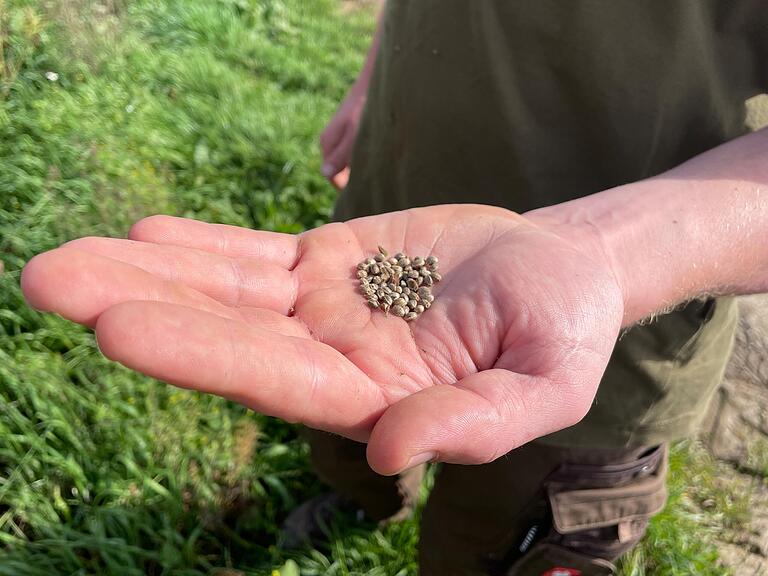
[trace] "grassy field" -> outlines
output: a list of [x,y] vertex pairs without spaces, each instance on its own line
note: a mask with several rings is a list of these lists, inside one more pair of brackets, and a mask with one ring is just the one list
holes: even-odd
[[[103,574],[107,575],[300,574],[415,574],[418,519],[380,529],[339,524],[333,528],[328,547],[289,554],[277,548],[280,522],[294,505],[322,489],[308,469],[307,450],[292,427],[219,399],[175,389],[132,373],[102,359],[89,332],[25,307],[18,285],[20,269],[29,257],[71,238],[91,234],[123,235],[135,219],[158,212],[294,233],[327,220],[335,194],[320,176],[316,137],[358,71],[372,28],[371,10],[334,0],[0,0],[0,257],[5,267],[0,289],[0,575]],[[707,535],[746,511],[732,501],[717,503],[719,515],[702,518],[690,503],[706,494],[708,465],[697,447],[682,444],[674,451],[671,504],[654,523],[645,545],[624,562],[624,574],[722,574]]]

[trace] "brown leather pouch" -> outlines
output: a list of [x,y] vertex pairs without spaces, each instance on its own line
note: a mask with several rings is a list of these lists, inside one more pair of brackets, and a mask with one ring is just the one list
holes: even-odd
[[511,576],[585,576],[613,574],[614,568],[611,562],[630,549],[642,538],[650,518],[664,507],[666,500],[665,478],[667,463],[666,446],[659,446],[633,461],[616,465],[563,464],[548,478],[545,487],[550,507],[552,526],[548,534],[515,563],[507,574]]
[[667,462],[666,447],[658,447],[635,461],[621,465],[601,466],[564,466],[553,474],[546,486],[553,524],[548,540],[557,544],[591,555],[614,559],[634,546],[644,533],[650,518],[665,506],[667,495],[665,481]]

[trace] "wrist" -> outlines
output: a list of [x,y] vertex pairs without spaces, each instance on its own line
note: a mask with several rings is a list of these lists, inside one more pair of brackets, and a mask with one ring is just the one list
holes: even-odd
[[760,198],[760,185],[741,179],[706,179],[671,172],[664,175],[619,187],[573,201],[536,211],[564,234],[577,238],[593,254],[599,254],[611,268],[623,295],[625,312],[622,325],[626,326],[695,298],[714,295],[755,293],[768,290],[768,255],[765,246],[768,211]]
[[608,229],[602,219],[596,218],[592,208],[584,198],[535,210],[524,214],[526,219],[567,241],[569,245],[574,246],[583,254],[583,258],[600,262],[622,296],[624,315],[622,326],[633,323],[627,319],[633,304],[626,270],[618,258],[616,247],[618,237],[612,233],[613,228]]
[[696,234],[689,228],[693,224],[674,212],[665,212],[661,218],[654,210],[643,210],[643,204],[659,201],[662,196],[676,194],[662,182],[647,180],[613,189],[585,199],[584,224],[590,227],[598,237],[606,259],[610,264],[623,296],[624,306],[623,326],[629,326],[661,311],[667,310],[698,295],[701,282],[697,277],[700,269],[693,260],[684,261],[685,255],[691,256],[694,246],[689,243]]
[[544,223],[557,234],[579,247],[587,257],[601,260],[609,270],[622,295],[624,307],[622,326],[629,326],[659,311],[668,309],[701,293],[703,267],[693,260],[683,263],[684,251],[690,257],[694,247],[689,241],[700,234],[691,229],[692,223],[668,210],[661,219],[655,210],[643,207],[658,205],[661,197],[674,196],[676,183],[668,183],[651,179],[619,187],[569,202],[534,211],[527,216],[540,223]]
[[710,150],[661,175],[526,214],[533,221],[547,224],[554,231],[584,243],[587,251],[600,255],[611,268],[623,295],[625,308],[624,326],[691,299],[707,295],[743,294],[768,292],[768,205],[764,191],[768,183],[768,128]]

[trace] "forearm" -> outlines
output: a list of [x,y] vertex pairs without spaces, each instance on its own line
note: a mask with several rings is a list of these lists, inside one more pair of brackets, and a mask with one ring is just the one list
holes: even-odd
[[362,69],[352,89],[354,91],[361,91],[366,94],[372,74],[379,49],[383,25],[386,0],[383,0],[380,4],[376,28],[372,42],[368,52]]
[[531,213],[534,219],[540,218],[593,238],[609,259],[624,293],[625,309],[624,325],[630,325],[648,316],[690,299],[709,294],[742,294],[768,291],[768,130],[763,130],[730,142],[697,157],[659,176]]

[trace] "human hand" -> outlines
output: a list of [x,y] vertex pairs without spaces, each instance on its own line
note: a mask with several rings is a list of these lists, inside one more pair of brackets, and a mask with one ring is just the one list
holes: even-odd
[[[128,239],[84,238],[33,258],[22,273],[22,288],[31,305],[94,328],[103,354],[129,367],[172,384],[225,396],[261,412],[368,442],[368,461],[377,472],[390,474],[428,459],[469,464],[489,462],[533,438],[573,425],[588,411],[617,336],[623,317],[622,293],[603,251],[587,235],[557,233],[507,210],[482,206],[450,205],[410,210],[326,225],[297,236],[257,231],[161,216],[138,221]],[[354,275],[357,262],[375,253],[377,244],[409,255],[438,256],[443,280],[434,287],[434,305],[413,323],[368,307]]]
[[320,141],[323,159],[322,173],[339,191],[346,187],[350,175],[349,166],[352,150],[357,133],[359,123],[365,103],[366,98],[367,84],[359,81],[353,85],[345,99],[320,136]]

